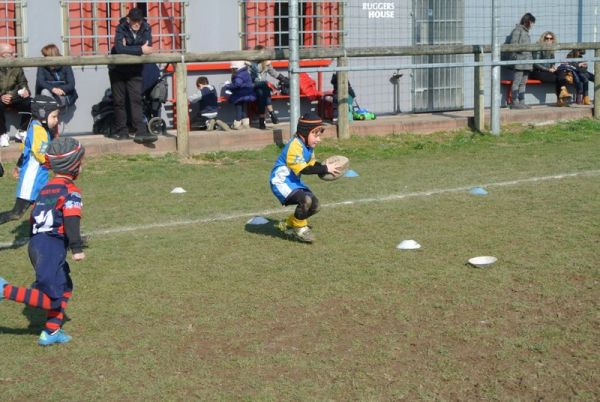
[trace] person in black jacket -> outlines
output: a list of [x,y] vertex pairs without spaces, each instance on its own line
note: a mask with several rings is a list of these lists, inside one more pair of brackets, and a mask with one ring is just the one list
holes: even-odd
[[[45,67],[38,67],[37,71],[35,91],[35,95],[43,95],[53,97],[61,107],[70,106],[74,104],[78,97],[75,87],[75,80],[72,68],[69,66],[47,66]],[[41,49],[41,52],[44,57],[60,57],[61,53],[55,44],[48,44]]]
[[[142,85],[143,80],[142,76],[143,64],[124,64],[122,65],[114,65],[109,68],[109,75],[115,110],[115,115],[110,137],[118,140],[129,138],[127,123],[127,110],[125,104],[127,98],[129,101],[130,119],[135,130],[134,141],[138,143],[148,143],[155,142],[159,137],[147,131],[143,112]],[[138,8],[132,8],[125,18],[121,19],[117,27],[112,54],[144,55],[153,53],[151,28],[144,18],[143,11]]]

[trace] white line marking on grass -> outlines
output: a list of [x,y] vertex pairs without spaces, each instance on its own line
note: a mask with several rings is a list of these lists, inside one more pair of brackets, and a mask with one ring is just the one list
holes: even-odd
[[[399,200],[407,198],[424,197],[443,194],[462,192],[469,190],[476,185],[470,185],[446,189],[435,189],[426,191],[401,194],[395,194],[386,196],[344,201],[335,203],[326,204],[322,207],[332,207],[355,204],[381,202]],[[500,182],[481,184],[477,186],[486,187],[500,187],[516,185],[551,180],[557,180],[574,177],[595,176],[600,175],[600,170],[592,170],[573,173],[567,173],[549,176],[544,176]]]
[[[292,209],[293,207],[281,208],[225,215],[221,214],[210,217],[198,219],[176,221],[119,227],[92,231],[84,233],[91,236],[114,234],[152,229],[182,226],[232,220],[257,216],[266,216],[281,213],[287,209]],[[470,185],[453,188],[436,189],[425,191],[400,194],[394,194],[386,196],[349,200],[333,203],[323,204],[321,208],[326,208],[350,205],[400,200],[408,198],[422,197],[467,191],[475,185]],[[592,170],[579,172],[527,178],[508,181],[487,183],[477,185],[484,187],[502,187],[553,180],[559,180],[567,178],[591,176],[596,176],[600,175],[600,170]],[[28,239],[20,238],[11,243],[0,243],[0,250],[20,246],[26,243]]]

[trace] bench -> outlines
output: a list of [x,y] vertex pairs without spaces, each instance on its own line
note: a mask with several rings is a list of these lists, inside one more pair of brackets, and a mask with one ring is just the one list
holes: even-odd
[[[513,80],[501,80],[501,85],[503,85],[507,86],[506,100],[508,105],[512,104],[512,91],[511,89]],[[533,79],[528,79],[527,81],[527,85],[540,85],[543,83],[541,80]]]
[[[227,62],[219,62],[215,63],[186,63],[186,72],[193,72],[204,73],[208,72],[227,73],[231,73],[231,63]],[[300,67],[327,67],[331,65],[332,59],[321,59],[319,60],[300,60]],[[176,107],[177,102],[175,85],[172,85],[172,97],[166,101],[172,104],[173,125],[176,129],[177,124]],[[287,69],[289,65],[288,60],[277,60],[271,62],[274,69]],[[324,72],[317,72],[317,88],[320,93],[324,93],[323,89],[324,83]],[[271,97],[272,100],[289,100],[289,95],[285,95],[274,91]],[[173,65],[168,65],[166,71],[173,74],[173,82],[176,82],[175,69]],[[220,106],[227,103],[227,98],[220,96],[218,100]],[[188,119],[188,127],[191,123],[191,119]],[[253,115],[251,109],[249,115]],[[300,97],[306,98],[304,95]]]

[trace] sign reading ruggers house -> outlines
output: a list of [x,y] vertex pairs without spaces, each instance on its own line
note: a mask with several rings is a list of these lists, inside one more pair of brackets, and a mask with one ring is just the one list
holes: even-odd
[[395,18],[395,2],[362,2],[362,10],[367,11],[367,15],[369,19],[389,18]]

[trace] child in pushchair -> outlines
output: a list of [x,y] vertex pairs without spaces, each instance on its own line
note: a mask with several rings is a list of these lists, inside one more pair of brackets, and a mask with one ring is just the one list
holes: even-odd
[[171,73],[167,73],[166,69],[168,65],[162,70],[155,64],[144,64],[143,75],[143,108],[147,123],[147,127],[150,133],[157,135],[162,134],[166,134],[166,123],[161,117],[162,107],[168,98],[168,85],[167,78],[173,75]]

